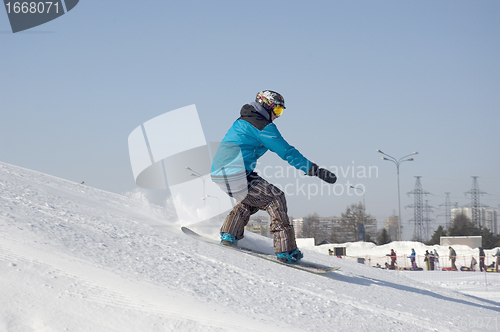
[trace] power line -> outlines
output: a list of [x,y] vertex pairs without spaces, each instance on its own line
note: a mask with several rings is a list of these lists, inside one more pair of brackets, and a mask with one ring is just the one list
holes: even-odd
[[[445,215],[445,226],[448,230],[451,225],[451,213],[452,205],[450,199],[450,192],[445,192],[446,196],[445,201],[446,202],[438,205],[440,206],[444,206],[445,210],[444,217]],[[455,202],[454,205],[455,208],[457,208],[459,203]],[[441,216],[443,215],[439,215],[437,216]]]
[[472,186],[471,190],[465,193],[465,195],[470,194],[471,198],[471,202],[468,206],[472,207],[471,208],[472,216],[472,220],[471,220],[474,225],[479,226],[480,224],[480,207],[488,207],[486,206],[481,206],[480,201],[480,196],[486,194],[488,194],[487,193],[480,190],[479,187],[478,182],[477,180],[478,176],[472,176],[473,180]]
[[412,220],[414,224],[414,232],[413,239],[416,241],[423,242],[425,236],[426,240],[429,232],[429,225],[430,221],[427,215],[425,217],[424,214],[428,208],[424,207],[423,195],[429,195],[430,193],[423,190],[422,185],[420,180],[421,176],[415,176],[416,179],[415,188],[413,191],[407,193],[408,195],[413,194],[414,196],[414,204],[407,206],[414,209],[414,217]]

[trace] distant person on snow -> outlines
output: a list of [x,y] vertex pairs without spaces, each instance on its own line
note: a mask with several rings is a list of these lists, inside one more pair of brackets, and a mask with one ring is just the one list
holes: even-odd
[[439,270],[439,255],[436,249],[434,249],[434,260],[435,270]]
[[495,257],[496,255],[496,263],[495,268],[496,272],[500,272],[499,270],[500,258],[500,249],[498,249],[495,255],[492,256]]
[[414,249],[412,247],[412,252],[410,256],[409,256],[411,264],[412,264],[412,269],[416,269],[418,268],[416,262],[416,253]]
[[470,268],[473,271],[475,271],[475,265],[477,265],[477,259],[476,261],[475,257],[472,256]]
[[289,221],[285,196],[283,191],[269,183],[257,174],[254,170],[260,157],[270,150],[292,166],[310,176],[316,176],[328,183],[332,184],[336,182],[336,176],[331,172],[318,166],[307,159],[295,148],[286,142],[273,122],[282,115],[285,108],[284,98],[277,92],[266,90],[258,93],[254,102],[244,105],[240,112],[240,116],[233,124],[224,137],[217,151],[212,164],[211,175],[213,181],[230,196],[236,199],[237,203],[226,218],[221,228],[221,244],[231,246],[236,245],[237,241],[244,237],[244,227],[248,222],[251,215],[261,210],[267,211],[271,218],[270,230],[273,235],[273,244],[278,260],[288,263],[298,262],[304,256],[296,245],[294,229]]
[[426,264],[427,271],[431,270],[430,269],[430,257],[429,259],[430,254],[428,250],[426,250],[425,255],[424,261]]
[[426,250],[424,262],[425,260],[426,264],[427,270],[431,270],[432,272],[434,270],[434,266],[435,258],[433,253],[431,249],[430,253],[428,250]]
[[435,268],[434,264],[435,260],[435,259],[432,249],[429,253],[429,261],[430,269],[432,272]]
[[391,253],[386,255],[391,257],[391,263],[390,265],[386,263],[386,268],[391,269],[389,270],[393,270],[397,267],[395,267],[397,260],[397,256],[395,251],[393,250],[395,249],[391,249]]
[[458,271],[458,270],[455,264],[456,258],[456,253],[454,249],[450,246],[449,247],[449,259],[451,260],[452,270],[454,271]]
[[485,260],[485,255],[484,251],[482,247],[478,247],[479,251],[479,262],[480,272],[483,272],[483,268],[484,269],[486,273]]

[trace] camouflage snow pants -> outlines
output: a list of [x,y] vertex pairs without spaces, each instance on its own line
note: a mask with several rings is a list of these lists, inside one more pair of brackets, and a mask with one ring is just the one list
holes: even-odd
[[238,239],[243,239],[244,228],[248,222],[251,215],[255,213],[259,210],[263,210],[267,211],[271,218],[270,230],[273,235],[273,239],[274,249],[276,253],[287,252],[294,250],[297,248],[293,226],[290,224],[287,212],[286,200],[283,191],[259,177],[257,183],[249,191],[245,198],[237,204],[226,218],[224,223],[221,228],[221,232],[232,234]]

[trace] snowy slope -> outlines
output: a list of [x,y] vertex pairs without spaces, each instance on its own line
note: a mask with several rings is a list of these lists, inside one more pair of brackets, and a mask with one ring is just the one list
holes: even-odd
[[[377,269],[332,257],[310,250],[304,250],[308,260],[341,266],[342,271],[320,276],[296,270],[192,239],[182,234],[171,210],[150,205],[139,191],[125,196],[105,192],[36,172],[0,163],[0,324],[0,331],[299,331],[469,331],[478,326],[477,317],[485,318],[483,330],[495,331],[500,328],[499,315],[500,303],[461,293],[452,288],[412,280],[402,273]],[[271,243],[250,234],[245,240]]]

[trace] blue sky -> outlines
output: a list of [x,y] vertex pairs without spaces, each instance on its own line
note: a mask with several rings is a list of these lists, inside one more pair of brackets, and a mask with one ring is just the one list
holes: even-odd
[[[122,193],[136,189],[129,161],[127,139],[132,130],[147,120],[171,110],[196,103],[207,141],[219,141],[237,117],[241,106],[253,100],[258,90],[271,89],[284,94],[287,110],[276,123],[286,140],[316,164],[345,170],[337,183],[345,187],[347,182],[364,185],[367,210],[381,221],[397,210],[396,168],[374,151],[378,148],[397,158],[418,150],[415,161],[401,164],[402,212],[406,238],[412,235],[412,210],[404,207],[413,203],[413,197],[405,194],[414,188],[415,176],[421,176],[424,189],[432,193],[426,198],[435,209],[435,224],[442,223],[444,211],[436,208],[445,200],[445,192],[451,192],[451,200],[462,205],[471,201],[464,193],[471,188],[472,176],[479,176],[480,188],[491,195],[481,196],[481,202],[495,208],[500,204],[499,108],[500,104],[500,3],[495,1],[194,1],[145,3],[136,1],[81,1],[72,11],[53,21],[24,32],[12,34],[6,12],[0,10],[1,69],[0,90],[0,161],[46,173],[113,192]],[[315,212],[323,216],[340,215],[348,205],[361,200],[360,196],[348,195],[346,190],[342,195],[288,195],[289,214],[297,218]],[[261,166],[286,167],[285,163],[270,153],[260,160]],[[364,167],[378,170],[370,177],[360,177],[356,172]],[[269,181],[283,185],[294,182],[295,178],[275,179]],[[303,179],[301,183],[321,185],[318,179]],[[354,165],[356,169],[354,176],[346,170]]]

